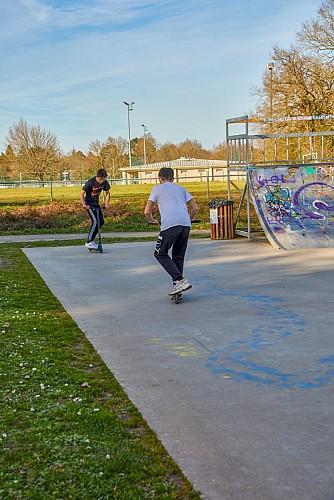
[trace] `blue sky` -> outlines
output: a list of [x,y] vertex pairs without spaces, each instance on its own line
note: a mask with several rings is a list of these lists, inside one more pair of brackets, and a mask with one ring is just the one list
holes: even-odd
[[65,154],[74,148],[87,153],[89,144],[97,139],[103,142],[109,136],[127,138],[127,109],[122,101],[135,102],[131,116],[131,137],[143,135],[143,123],[160,144],[169,141],[177,143],[188,138],[200,141],[204,147],[210,149],[224,140],[226,118],[243,115],[255,108],[255,102],[250,90],[255,86],[259,86],[274,44],[287,49],[295,40],[295,35],[303,22],[315,16],[322,0],[240,0],[236,2],[224,0],[1,0],[0,9],[1,26],[0,37],[1,84],[0,93],[0,150],[4,151],[8,128],[22,118],[30,125],[38,125],[56,135]]

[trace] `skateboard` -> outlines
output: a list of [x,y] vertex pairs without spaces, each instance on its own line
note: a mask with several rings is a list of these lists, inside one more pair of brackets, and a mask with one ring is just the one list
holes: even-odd
[[103,253],[103,251],[102,244],[99,248],[99,244],[97,248],[98,249],[94,249],[90,248],[89,249],[88,248],[89,252],[98,253]]
[[175,304],[178,304],[182,302],[183,298],[183,297],[182,293],[178,293],[174,295],[172,295],[170,296],[171,300],[175,302]]

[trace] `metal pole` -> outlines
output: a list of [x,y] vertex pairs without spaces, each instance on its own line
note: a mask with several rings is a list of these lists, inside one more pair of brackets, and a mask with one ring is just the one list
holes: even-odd
[[130,111],[134,110],[133,109],[133,104],[134,106],[135,102],[130,102],[130,103],[123,101],[123,103],[127,106],[127,110],[128,128],[128,140],[129,158],[129,164],[130,168],[132,167],[132,163],[131,144],[131,138],[130,119]]
[[271,120],[273,117],[273,93],[272,91],[273,71],[271,67],[270,74],[270,114]]
[[231,198],[230,175],[230,167],[232,160],[232,147],[229,135],[229,124],[227,120],[226,121],[226,128],[225,133],[226,143],[226,147],[227,167],[227,179],[228,197],[229,201]]
[[[274,64],[275,63],[271,62],[267,64],[267,68],[270,72],[270,115],[271,121],[273,118],[273,72]],[[271,134],[273,131],[273,123],[271,123]]]
[[146,149],[146,136],[147,128],[143,123],[142,125],[144,134],[143,136],[144,152],[144,162],[145,166],[147,164]]

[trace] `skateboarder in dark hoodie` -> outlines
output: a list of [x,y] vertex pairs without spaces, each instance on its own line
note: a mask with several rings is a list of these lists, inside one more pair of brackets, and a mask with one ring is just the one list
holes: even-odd
[[[83,207],[87,212],[91,220],[91,224],[85,245],[86,248],[97,251],[98,247],[94,240],[98,231],[98,227],[101,228],[104,223],[104,218],[99,203],[99,197],[102,191],[106,191],[105,208],[109,209],[110,191],[110,185],[107,179],[107,173],[105,169],[99,169],[96,174],[96,176],[89,179],[83,187],[80,193],[80,197]],[[97,218],[97,217],[99,217],[99,226]]]

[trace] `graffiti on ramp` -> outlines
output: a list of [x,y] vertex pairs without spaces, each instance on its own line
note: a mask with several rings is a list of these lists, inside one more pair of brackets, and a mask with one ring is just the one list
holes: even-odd
[[250,190],[255,208],[262,227],[270,243],[275,247],[289,250],[296,248],[319,247],[334,247],[334,165],[329,165],[311,164],[313,165],[292,166],[248,167],[248,175]]

